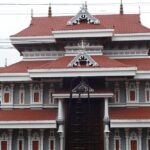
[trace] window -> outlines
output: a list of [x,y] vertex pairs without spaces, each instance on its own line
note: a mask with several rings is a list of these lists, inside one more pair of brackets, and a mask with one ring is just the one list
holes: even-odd
[[35,85],[34,87],[33,85],[33,99],[32,97],[33,103],[40,103],[40,86],[39,85]]
[[0,139],[1,137],[0,146],[1,150],[8,150],[8,136],[5,132],[1,135]]
[[117,83],[115,83],[114,96],[114,101],[115,103],[119,103],[120,101],[120,93],[119,84]]
[[129,102],[135,102],[136,100],[136,87],[135,83],[130,83],[129,88]]
[[114,150],[121,150],[121,139],[119,134],[119,130],[115,130],[114,143]]
[[18,137],[17,148],[18,146],[17,150],[24,150],[24,140],[23,131],[21,130],[20,129]]
[[7,86],[4,88],[3,99],[3,103],[7,103],[5,104],[10,103],[10,88],[11,87]]
[[146,82],[145,87],[145,102],[150,102],[150,86],[149,82]]
[[130,144],[129,148],[131,148],[128,150],[137,150],[138,146],[138,137],[136,133],[134,132],[132,132],[130,137],[130,141],[129,146]]
[[30,150],[40,150],[40,137],[38,133],[36,132],[34,132],[32,137],[32,141],[31,145],[32,149]]
[[49,150],[55,150],[55,140],[54,131],[50,131],[49,142]]
[[25,86],[21,85],[19,91],[19,104],[24,104],[25,98],[25,92],[24,87]]

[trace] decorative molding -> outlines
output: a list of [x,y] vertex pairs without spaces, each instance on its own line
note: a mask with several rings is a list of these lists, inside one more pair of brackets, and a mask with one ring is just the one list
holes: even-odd
[[142,58],[147,56],[148,58],[148,54],[149,50],[147,49],[135,49],[123,50],[119,49],[121,50],[104,50],[102,51],[104,55],[115,58],[118,58],[118,56],[121,60],[122,56],[124,58],[131,58],[138,57],[142,57]]
[[70,19],[67,23],[67,25],[73,25],[80,24],[83,20],[83,22],[87,22],[89,24],[100,24],[100,20],[96,18],[89,13],[87,9],[87,5],[85,4],[84,3],[81,9],[77,14],[77,15]]
[[25,52],[22,52],[23,56],[23,60],[26,60],[24,61],[32,59],[33,60],[55,60],[61,57],[63,57],[65,52],[63,51],[29,51],[31,52],[27,51],[23,51]]
[[93,58],[89,56],[85,51],[81,51],[68,65],[68,67],[72,67],[83,66],[81,65],[86,66],[98,66],[97,62],[94,61],[96,60],[91,59]]

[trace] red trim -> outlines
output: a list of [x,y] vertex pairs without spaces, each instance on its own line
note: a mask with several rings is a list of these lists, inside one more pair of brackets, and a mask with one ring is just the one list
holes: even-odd
[[120,107],[118,108],[110,108],[110,118],[113,119],[138,119],[136,120],[141,119],[150,119],[150,107],[136,107],[136,108],[134,107],[130,108]]
[[56,120],[57,114],[57,109],[53,108],[46,108],[44,109],[14,109],[4,110],[0,109],[0,121],[28,121],[43,120]]

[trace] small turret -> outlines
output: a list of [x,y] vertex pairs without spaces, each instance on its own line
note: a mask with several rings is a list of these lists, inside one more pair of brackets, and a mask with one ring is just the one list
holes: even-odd
[[120,14],[123,15],[124,13],[123,7],[123,3],[122,0],[121,0],[120,9]]
[[52,15],[52,13],[51,4],[49,4],[48,12],[48,16],[51,17]]

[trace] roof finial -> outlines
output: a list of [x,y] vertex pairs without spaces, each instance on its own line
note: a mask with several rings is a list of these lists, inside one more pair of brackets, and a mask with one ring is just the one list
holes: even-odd
[[85,1],[85,6],[84,6],[87,11],[87,1]]
[[121,0],[120,9],[120,14],[123,15],[124,13],[123,7],[123,3],[122,0]]
[[139,5],[139,21],[141,24],[141,7]]
[[5,67],[7,67],[7,58],[5,58]]
[[48,12],[48,16],[51,17],[52,15],[51,2],[49,5]]
[[31,9],[31,20],[33,17],[33,9]]

